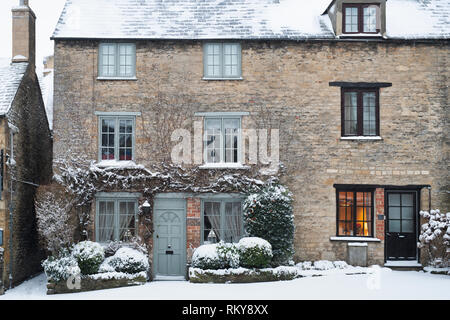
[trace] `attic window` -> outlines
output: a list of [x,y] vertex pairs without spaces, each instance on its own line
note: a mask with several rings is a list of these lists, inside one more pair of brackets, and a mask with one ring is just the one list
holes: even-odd
[[376,34],[380,33],[381,26],[380,7],[378,4],[343,4],[343,34]]

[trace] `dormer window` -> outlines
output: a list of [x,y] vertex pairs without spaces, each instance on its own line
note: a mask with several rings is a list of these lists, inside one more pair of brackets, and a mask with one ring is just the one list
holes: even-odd
[[377,4],[359,4],[355,3],[347,4],[343,3],[343,34],[379,34],[381,27],[380,6]]

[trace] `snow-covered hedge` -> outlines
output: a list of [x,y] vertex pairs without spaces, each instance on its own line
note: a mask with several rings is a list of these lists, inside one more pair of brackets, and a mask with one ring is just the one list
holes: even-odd
[[105,261],[100,265],[99,269],[99,273],[117,272],[121,273],[134,274],[147,271],[149,267],[148,259],[147,256],[140,252],[131,248],[123,247],[118,249],[114,255],[105,259]]
[[219,258],[221,262],[222,268],[238,268],[240,265],[240,256],[238,248],[235,243],[230,243],[220,242],[217,246],[217,251]]
[[244,238],[237,244],[221,242],[216,244],[208,244],[198,247],[194,252],[192,258],[192,267],[207,270],[213,270],[244,267],[258,268],[267,266],[270,263],[272,256],[271,244],[262,238],[252,237],[250,238]]
[[450,242],[450,212],[445,213],[441,213],[439,209],[429,211],[420,211],[420,214],[426,222],[421,227],[421,234],[420,232],[418,247],[422,249],[426,252],[427,264],[433,267],[440,267],[445,268],[449,266]]
[[69,277],[79,275],[81,271],[75,258],[71,254],[67,254],[57,258],[50,257],[43,262],[42,264],[45,273],[49,281],[53,282],[66,281]]
[[275,184],[268,186],[259,192],[249,195],[244,202],[244,223],[247,234],[252,237],[260,237],[266,239],[272,246],[273,256],[272,265],[285,265],[291,260],[294,252],[293,246],[294,232],[294,220],[292,204],[292,193],[282,185]]
[[267,241],[261,238],[255,237],[247,237],[240,240],[237,246],[239,251],[240,260],[240,264],[242,267],[253,268],[261,268],[265,267],[269,265],[273,257],[271,244]]
[[72,255],[77,261],[80,268],[82,274],[87,275],[94,274],[98,273],[99,268],[105,258],[104,250],[102,246],[98,243],[89,241],[80,242],[73,247]]
[[218,249],[217,251],[218,244],[207,244],[199,247],[194,251],[192,258],[192,266],[201,269],[206,270],[210,269],[213,270],[222,269],[223,265],[222,261],[219,256]]

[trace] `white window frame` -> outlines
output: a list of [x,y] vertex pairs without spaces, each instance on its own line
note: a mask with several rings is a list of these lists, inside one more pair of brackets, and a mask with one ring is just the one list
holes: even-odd
[[[242,166],[242,117],[231,114],[229,115],[220,115],[212,116],[212,115],[204,117],[204,143],[203,152],[204,164],[214,166],[214,165],[225,166]],[[225,139],[224,120],[228,120],[226,119],[239,120],[238,139],[237,162],[225,162]],[[220,150],[220,162],[208,162],[207,143],[207,128],[206,126],[207,120],[221,120]]]

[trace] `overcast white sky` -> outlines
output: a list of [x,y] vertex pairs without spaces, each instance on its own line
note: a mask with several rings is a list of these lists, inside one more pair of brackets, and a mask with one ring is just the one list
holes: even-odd
[[[30,0],[30,6],[35,13],[37,18],[36,24],[37,42],[36,40],[37,60],[37,64],[41,64],[44,57],[53,54],[53,43],[50,39],[60,15],[64,6],[65,0]],[[0,57],[6,57],[11,58],[12,27],[11,20],[11,7],[19,5],[19,0],[0,0],[0,38],[1,42],[0,49]]]

